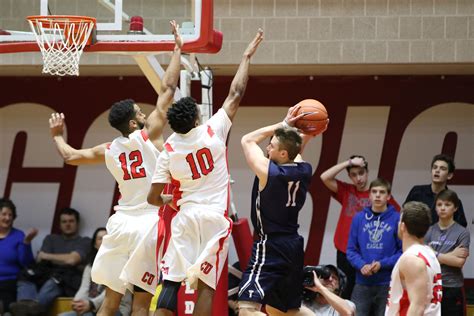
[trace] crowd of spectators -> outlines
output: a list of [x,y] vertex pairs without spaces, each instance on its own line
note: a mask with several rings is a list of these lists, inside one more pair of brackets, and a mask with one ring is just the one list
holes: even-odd
[[[391,183],[380,178],[368,183],[368,164],[363,156],[357,155],[334,166],[321,174],[322,181],[342,205],[334,239],[337,251],[337,267],[330,265],[323,266],[329,273],[326,278],[314,273],[314,283],[306,288],[306,293],[314,293],[304,299],[302,309],[318,315],[383,315],[392,269],[401,254],[401,243],[397,236],[400,206],[391,196]],[[25,233],[13,226],[18,213],[15,205],[9,198],[0,198],[0,314],[19,316],[38,315],[46,313],[58,296],[72,296],[71,311],[60,316],[95,315],[103,300],[105,291],[103,286],[92,282],[90,272],[96,254],[106,230],[102,227],[96,229],[91,239],[79,235],[80,214],[73,208],[63,208],[59,214],[59,234],[46,235],[37,256],[33,255],[31,243],[39,231],[33,227]],[[431,184],[413,186],[404,202],[419,201],[428,205],[432,212],[432,225],[425,237],[425,241],[435,252],[442,268],[443,291],[442,314],[463,315],[465,308],[462,268],[469,254],[470,237],[462,203],[457,194],[447,187],[447,182],[453,177],[455,168],[453,159],[446,155],[436,155],[431,162]],[[119,315],[130,315],[131,297],[128,292],[121,304]],[[335,178],[344,168],[353,183],[346,183]]]

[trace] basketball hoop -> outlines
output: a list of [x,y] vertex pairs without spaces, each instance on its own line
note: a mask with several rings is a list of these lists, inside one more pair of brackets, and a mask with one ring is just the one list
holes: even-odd
[[96,19],[91,17],[79,16],[49,15],[51,16],[29,16],[27,19],[35,36],[43,57],[44,64],[42,72],[60,76],[71,75],[79,76],[79,62],[85,46],[90,45],[92,41],[91,34],[96,24]]

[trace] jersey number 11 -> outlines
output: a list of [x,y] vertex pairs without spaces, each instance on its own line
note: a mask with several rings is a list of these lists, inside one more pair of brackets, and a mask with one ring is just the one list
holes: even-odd
[[296,206],[296,194],[299,188],[300,182],[301,181],[297,181],[296,183],[293,181],[289,181],[288,184],[288,200],[286,206],[286,207],[290,207]]

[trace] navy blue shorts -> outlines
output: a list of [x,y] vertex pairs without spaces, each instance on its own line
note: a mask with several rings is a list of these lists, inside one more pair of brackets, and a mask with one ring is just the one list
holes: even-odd
[[284,312],[290,309],[300,308],[303,288],[302,284],[303,278],[302,273],[304,261],[304,246],[303,237],[296,235],[264,235],[261,239],[253,243],[252,256],[246,270],[243,274],[240,284],[239,295],[239,301],[250,301],[262,304],[267,304]]

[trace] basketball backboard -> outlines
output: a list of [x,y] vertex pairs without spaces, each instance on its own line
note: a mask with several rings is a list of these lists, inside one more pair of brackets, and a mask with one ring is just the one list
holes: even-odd
[[[26,16],[37,15],[66,15],[89,16],[97,19],[96,36],[96,42],[85,48],[85,52],[99,52],[129,54],[133,55],[142,54],[152,54],[164,51],[171,51],[174,46],[174,39],[170,33],[169,20],[175,19],[181,26],[182,37],[185,43],[183,48],[183,52],[208,53],[217,53],[222,45],[222,33],[213,29],[213,0],[60,0],[31,0],[31,5],[26,5],[24,1],[2,0],[2,13],[0,13],[0,27],[3,31],[0,35],[0,53],[9,53],[38,51],[38,46],[26,20]],[[143,32],[130,32],[130,19],[135,15],[143,18]]]

